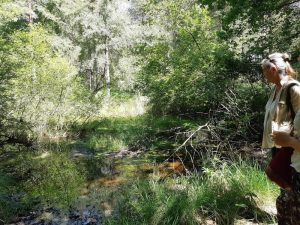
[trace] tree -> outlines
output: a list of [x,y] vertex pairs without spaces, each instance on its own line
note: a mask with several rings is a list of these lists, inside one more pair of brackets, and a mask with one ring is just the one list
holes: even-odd
[[1,81],[0,85],[1,91],[0,124],[1,128],[0,143],[11,142],[18,142],[27,143],[27,138],[39,135],[48,134],[53,131],[57,132],[66,130],[68,125],[78,120],[79,118],[88,117],[94,110],[90,104],[89,94],[82,85],[82,82],[78,76],[77,68],[71,65],[68,60],[54,48],[53,41],[56,37],[51,34],[42,26],[31,20],[37,17],[25,1],[4,1],[0,8],[0,15],[1,19],[0,28],[0,58],[1,62],[0,71]]
[[100,0],[86,2],[81,0],[73,1],[67,1],[59,2],[52,0],[45,0],[38,3],[36,7],[37,16],[37,21],[42,22],[45,26],[50,24],[54,31],[60,36],[60,40],[56,43],[59,48],[63,46],[66,50],[64,53],[70,57],[80,72],[81,76],[85,78],[90,89],[95,94],[105,88],[107,98],[109,98],[112,83],[117,86],[117,74],[121,72],[119,66],[119,61],[130,56],[130,51],[127,50],[135,44],[138,32],[132,28],[137,28],[136,24],[132,22],[132,19],[129,10],[132,6],[128,1],[120,0],[116,1]]
[[162,35],[151,43],[141,46],[141,53],[144,54],[141,84],[144,88],[145,93],[149,96],[155,112],[160,114],[168,113],[179,114],[187,112],[193,114],[199,112],[207,111],[222,99],[222,94],[226,88],[230,77],[223,75],[227,72],[224,66],[229,52],[224,44],[217,38],[216,25],[205,7],[201,7],[196,1],[190,0],[182,0],[178,2],[168,1],[158,2],[152,1],[149,5],[148,18],[148,22],[152,24],[159,24]]
[[14,117],[21,121],[25,121],[33,126],[34,134],[42,135],[47,132],[64,130],[68,123],[75,119],[82,113],[81,106],[75,103],[81,100],[82,95],[85,91],[81,84],[80,80],[76,76],[77,72],[76,68],[71,66],[67,60],[53,51],[51,47],[51,36],[39,25],[29,26],[28,30],[15,32],[11,37],[10,47],[11,51],[7,56],[7,60],[11,62],[16,66],[10,71],[16,75],[10,80],[12,87],[6,92],[16,100],[10,106],[10,114]]
[[[27,8],[23,4],[19,4],[9,0],[1,0],[0,9],[0,100],[1,98],[0,107],[0,146],[7,142],[11,136],[11,132],[16,129],[17,125],[21,133],[24,129],[23,128],[24,122],[20,121],[13,117],[10,113],[10,105],[16,102],[12,95],[8,93],[12,86],[11,80],[16,76],[13,72],[13,68],[17,66],[16,64],[8,59],[11,51],[12,51],[10,43],[10,35],[17,30],[24,28],[26,25],[23,20],[26,16],[25,12]],[[20,22],[19,19],[23,19]]]
[[255,57],[268,54],[275,51],[284,52],[286,51],[292,53],[294,60],[300,55],[300,41],[299,37],[300,25],[300,1],[294,0],[264,1],[258,1],[248,0],[244,1],[240,0],[234,0],[224,1],[225,0],[216,1],[206,0],[202,3],[209,6],[212,11],[218,12],[219,17],[218,18],[222,26],[222,30],[220,34],[224,39],[230,41],[232,47],[239,55],[255,60]]

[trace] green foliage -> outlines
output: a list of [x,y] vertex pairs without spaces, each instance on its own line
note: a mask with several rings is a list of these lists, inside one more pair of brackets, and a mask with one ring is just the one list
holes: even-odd
[[[163,12],[160,20],[155,22],[165,25],[166,33],[167,38],[158,41],[152,45],[143,47],[142,54],[144,54],[143,65],[141,72],[141,85],[145,92],[150,98],[154,112],[161,114],[168,113],[177,113],[205,111],[218,102],[227,86],[228,80],[224,76],[224,63],[229,53],[217,37],[214,22],[204,7],[200,7],[195,1],[190,1],[186,0],[176,4],[169,1],[165,1],[157,4],[158,9]],[[168,21],[175,21],[169,24]]]
[[[0,134],[0,146],[8,141],[10,142],[17,141],[21,143],[28,144],[27,137],[27,132],[29,132],[29,128],[28,123],[12,115],[15,110],[13,106],[16,100],[14,94],[10,92],[14,84],[12,79],[16,77],[15,69],[21,65],[16,59],[11,57],[15,49],[14,49],[12,41],[13,34],[18,31],[23,30],[25,33],[28,28],[25,17],[27,17],[26,13],[27,7],[20,2],[8,0],[2,0],[0,6],[0,79],[0,96],[1,100],[0,107],[0,125],[1,129]],[[18,135],[19,140],[15,140]]]
[[264,113],[265,100],[267,99],[268,92],[269,90],[265,84],[261,82],[254,82],[252,83],[245,79],[237,79],[233,85],[226,91],[225,91],[223,100],[219,107],[217,116],[218,124],[217,129],[220,128],[219,133],[224,137],[226,137],[231,140],[250,140],[254,141],[259,140],[263,127]]
[[80,74],[87,85],[93,93],[104,92],[107,87],[108,77],[111,81],[111,86],[121,89],[133,89],[133,82],[136,69],[133,65],[135,61],[135,56],[129,53],[130,47],[136,43],[140,38],[139,33],[140,29],[136,22],[131,17],[127,8],[132,4],[122,0],[112,1],[101,0],[87,2],[82,0],[58,2],[54,0],[48,0],[35,3],[37,5],[36,9],[38,16],[37,20],[60,36],[54,43],[55,47],[72,61],[77,67]]
[[0,3],[0,26],[1,26],[11,21],[16,21],[24,12],[24,8],[26,7],[22,7],[21,4],[17,4],[17,3],[11,0],[1,0]]
[[277,192],[275,186],[270,184],[259,167],[250,163],[242,162],[229,163],[215,159],[208,159],[204,168],[202,176],[197,175],[190,177],[182,177],[164,182],[160,182],[156,180],[142,181],[138,181],[132,184],[125,185],[122,189],[122,193],[119,197],[118,217],[109,219],[107,224],[200,224],[205,224],[206,219],[210,218],[214,220],[219,224],[232,224],[235,219],[240,218],[250,218],[260,222],[268,222],[272,221],[271,216],[265,213],[258,208],[256,200],[261,198],[266,199],[271,198],[273,200]]
[[9,52],[6,60],[13,64],[10,73],[14,75],[10,79],[10,83],[11,88],[6,90],[7,95],[12,97],[14,101],[10,102],[9,109],[13,111],[12,116],[19,120],[30,124],[33,130],[33,134],[40,134],[63,130],[71,121],[80,117],[86,112],[81,109],[84,107],[89,107],[88,102],[89,102],[88,95],[83,93],[87,93],[80,81],[76,76],[77,70],[69,64],[67,60],[54,52],[51,47],[51,39],[49,34],[41,27],[37,25],[29,28],[29,31],[16,31],[10,38]]
[[249,218],[254,218],[255,220],[270,219],[270,218],[257,208],[255,200],[261,199],[262,200],[267,200],[268,198],[275,199],[278,192],[277,187],[269,182],[263,172],[258,165],[252,163],[241,161],[236,163],[228,161],[223,162],[217,159],[212,159],[214,160],[206,161],[206,165],[203,166],[204,179],[206,184],[204,184],[202,195],[199,195],[196,200],[196,205],[203,208],[219,221],[218,224],[229,224],[233,222],[234,218],[240,217]]
[[220,30],[220,35],[229,42],[231,42],[234,51],[242,54],[241,57],[250,58],[256,55],[257,56],[263,55],[277,51],[289,52],[293,54],[294,58],[298,57],[300,53],[299,30],[300,26],[299,13],[300,9],[298,1],[288,0],[270,1],[234,0],[226,1],[222,0],[218,1],[205,0],[202,4],[208,5],[213,12],[217,15],[219,20],[222,25],[222,30]]
[[[116,107],[120,102],[131,99],[132,94],[141,91],[149,97],[152,113],[160,115],[170,114],[183,115],[208,115],[216,127],[216,136],[226,139],[257,141],[260,137],[263,111],[267,88],[260,80],[258,63],[262,55],[274,51],[292,51],[294,57],[299,55],[299,7],[291,7],[293,1],[266,1],[262,2],[246,0],[215,1],[207,0],[200,3],[196,0],[134,1],[121,0],[115,1],[60,1],[54,0],[32,1],[32,8],[23,0],[0,0],[0,146],[9,142],[28,144],[35,136],[52,138],[64,134],[71,126],[77,132],[84,143],[96,156],[79,161],[71,160],[67,153],[53,151],[27,152],[17,144],[0,152],[8,155],[6,162],[1,162],[0,177],[0,217],[7,218],[24,210],[43,204],[69,206],[79,193],[85,178],[92,181],[101,174],[103,160],[97,155],[126,148],[133,150],[150,150],[143,156],[158,158],[154,151],[170,154],[188,133],[178,138],[177,134],[198,126],[197,122],[167,116],[160,118],[148,116],[133,118],[121,117]],[[119,217],[109,219],[108,224],[203,224],[206,218],[212,218],[219,224],[230,224],[238,217],[252,218],[259,222],[268,220],[267,216],[257,209],[256,200],[277,193],[266,179],[258,166],[241,162],[231,164],[217,159],[204,161],[203,173],[189,177],[182,177],[164,182],[156,180],[134,182],[123,187],[125,193],[119,193]],[[116,112],[111,117],[97,121],[101,114],[99,103],[109,85],[109,79],[112,84],[110,99],[116,101],[109,106]],[[136,72],[139,71],[139,83],[135,86]],[[17,153],[19,158],[10,158],[9,154]],[[124,170],[132,169],[132,165],[125,165]],[[29,21],[28,14],[34,16],[33,21]],[[100,114],[89,120],[95,112]]]

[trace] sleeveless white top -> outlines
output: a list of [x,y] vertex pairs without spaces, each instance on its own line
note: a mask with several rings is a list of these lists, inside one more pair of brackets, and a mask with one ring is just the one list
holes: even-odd
[[[270,135],[271,135],[273,131],[284,131],[290,133],[291,129],[290,124],[286,117],[291,115],[287,115],[286,110],[285,112],[287,106],[285,102],[286,96],[283,92],[284,88],[291,82],[298,82],[287,78],[281,80],[281,87],[276,96],[276,89],[275,85],[272,89],[271,94],[266,105],[265,111],[264,124],[264,128],[262,144],[262,148],[268,148],[279,147],[281,146],[276,146],[272,139]],[[294,131],[293,133],[296,138],[300,139],[300,86],[296,85],[291,87],[290,92],[292,105],[295,112],[295,116],[293,124],[294,124]],[[295,168],[297,172],[300,172],[300,149],[295,149],[291,158],[291,166]]]

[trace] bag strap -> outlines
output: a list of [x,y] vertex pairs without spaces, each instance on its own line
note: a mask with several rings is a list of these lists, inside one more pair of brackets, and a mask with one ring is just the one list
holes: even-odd
[[288,111],[292,112],[291,113],[291,123],[292,123],[295,117],[295,111],[294,111],[291,99],[291,95],[290,91],[291,87],[296,86],[294,85],[299,85],[296,83],[292,83],[288,85],[286,89],[286,102]]

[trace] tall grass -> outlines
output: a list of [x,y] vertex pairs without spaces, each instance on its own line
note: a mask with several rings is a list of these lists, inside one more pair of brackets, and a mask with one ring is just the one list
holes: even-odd
[[274,202],[275,197],[278,193],[277,188],[268,181],[263,173],[258,166],[252,163],[240,161],[231,163],[214,159],[207,162],[202,174],[194,175],[187,177],[181,177],[163,182],[158,179],[153,179],[146,181],[137,181],[132,184],[123,185],[122,193],[118,197],[118,205],[115,217],[109,218],[107,224],[150,225],[173,225],[171,224],[185,225],[206,224],[206,219],[214,220],[218,225],[227,224],[233,224],[235,219],[242,218],[250,219],[260,224],[274,222],[273,216],[263,211],[259,208],[259,204],[265,201],[270,201]]

